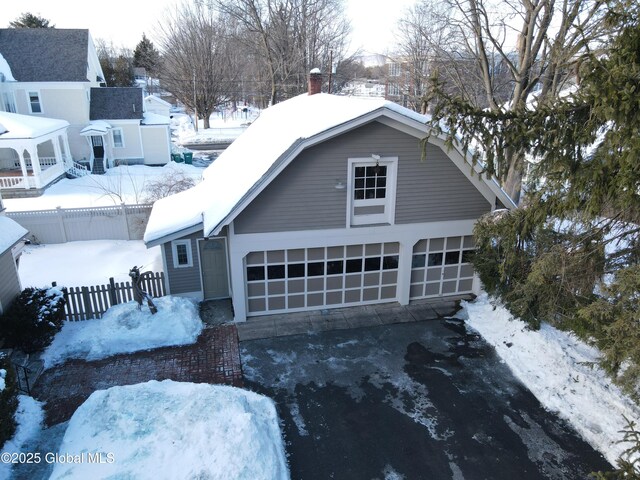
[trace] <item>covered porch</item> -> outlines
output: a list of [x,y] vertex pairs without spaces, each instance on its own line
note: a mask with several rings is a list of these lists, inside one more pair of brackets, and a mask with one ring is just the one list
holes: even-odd
[[8,193],[13,190],[38,190],[45,187],[65,174],[69,167],[73,165],[67,135],[67,130],[69,123],[63,120],[35,117],[4,112],[0,112],[0,190]]

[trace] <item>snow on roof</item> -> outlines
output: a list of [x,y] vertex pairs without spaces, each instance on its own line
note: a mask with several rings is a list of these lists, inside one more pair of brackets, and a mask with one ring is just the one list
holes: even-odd
[[80,135],[87,136],[97,134],[105,135],[112,126],[108,122],[101,120],[95,120],[89,122],[89,124],[80,131]]
[[[13,77],[11,69],[8,63],[1,53],[0,54],[0,74],[4,77],[4,81],[15,81],[15,78]],[[1,77],[0,81],[3,81]]]
[[174,233],[194,227],[203,221],[206,234],[215,229],[253,187],[260,182],[274,164],[299,142],[379,110],[386,110],[398,113],[423,125],[428,121],[427,117],[388,101],[379,98],[373,99],[337,96],[327,94],[307,95],[303,94],[264,110],[258,119],[203,172],[203,181],[191,189],[155,202],[145,234],[144,240],[148,243]]
[[0,134],[0,139],[16,139],[35,138],[55,131],[70,126],[69,122],[64,120],[40,117],[36,117],[6,112],[0,112],[0,123],[6,132]]
[[0,215],[0,254],[4,253],[14,245],[22,238],[29,232],[16,222],[13,220],[3,215]]
[[162,99],[156,95],[149,95],[143,99],[145,100],[143,101],[148,102],[154,101],[156,102],[167,107],[171,107],[172,105],[168,102]]
[[142,125],[170,125],[170,118],[166,116],[150,112],[144,112],[143,115]]

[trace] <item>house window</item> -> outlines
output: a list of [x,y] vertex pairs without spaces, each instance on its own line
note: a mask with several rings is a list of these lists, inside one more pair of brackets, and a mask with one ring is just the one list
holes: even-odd
[[392,77],[396,77],[400,76],[401,72],[401,64],[399,63],[394,63],[396,62],[389,64],[389,75]]
[[376,156],[368,159],[350,159],[350,177],[349,181],[350,189],[349,207],[350,225],[392,224],[394,219],[396,175],[397,169],[397,157],[380,157]]
[[122,148],[124,147],[124,143],[123,132],[121,128],[115,128],[112,130],[113,142],[113,146],[116,148]]
[[174,268],[180,268],[191,267],[193,266],[193,262],[191,244],[191,240],[176,240],[172,241],[172,245],[173,263]]
[[10,92],[3,92],[3,100],[4,110],[7,112],[12,113],[16,113],[16,108],[14,98],[12,93]]
[[28,93],[28,99],[31,113],[42,113],[42,109],[40,97],[38,92],[36,91],[31,91],[29,92]]

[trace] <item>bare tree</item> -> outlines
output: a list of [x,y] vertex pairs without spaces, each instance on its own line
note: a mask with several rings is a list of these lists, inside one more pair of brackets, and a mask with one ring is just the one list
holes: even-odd
[[251,53],[259,72],[254,72],[256,81],[268,83],[270,104],[276,104],[281,97],[293,96],[305,90],[307,75],[312,68],[318,67],[327,72],[332,68],[330,57],[336,65],[345,55],[347,36],[350,28],[345,19],[342,0],[215,0],[215,4],[220,11],[236,19],[242,29],[242,40]]
[[[557,97],[568,85],[582,56],[597,46],[605,31],[603,19],[606,3],[602,0],[494,0],[447,0],[439,6],[434,0],[422,0],[421,6],[428,14],[422,17],[407,17],[418,26],[414,30],[434,52],[432,68],[445,83],[456,83],[455,102],[449,103],[449,107],[439,110],[442,115],[457,116],[460,120],[455,129],[457,134],[474,135],[468,123],[469,108],[488,109],[493,112],[524,109],[534,97],[538,103],[544,103]],[[523,153],[512,146],[501,146],[508,150],[505,161],[494,170],[506,190],[517,202],[520,192],[525,162]],[[437,93],[442,97],[451,96],[451,92],[441,88]],[[466,105],[466,114],[456,107],[461,99]],[[486,149],[499,148],[494,145],[485,145]]]
[[233,61],[233,46],[231,41],[235,20],[222,15],[211,6],[198,2],[192,3],[185,1],[167,16],[167,21],[158,27],[159,47],[162,53],[162,63],[160,77],[163,87],[189,108],[197,112],[204,122],[204,128],[209,128],[209,118],[215,109],[232,98],[239,77],[237,65]]

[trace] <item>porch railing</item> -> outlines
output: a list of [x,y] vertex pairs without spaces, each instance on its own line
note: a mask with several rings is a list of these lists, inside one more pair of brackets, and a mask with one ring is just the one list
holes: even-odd
[[54,164],[42,169],[41,174],[37,177],[33,175],[24,176],[20,175],[14,176],[6,176],[0,177],[0,189],[21,189],[38,188],[38,186],[44,186],[65,172],[65,167],[61,164]]
[[[39,157],[39,163],[41,167],[47,167],[51,166],[56,165],[56,158],[54,157]],[[28,169],[33,167],[31,159],[25,159],[25,165]],[[15,168],[20,168],[20,163],[17,159],[14,163]]]

